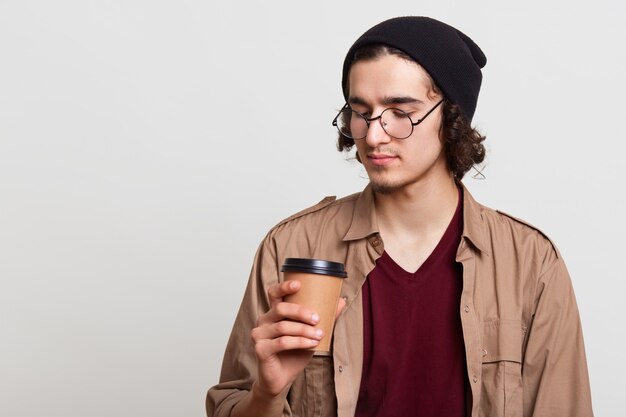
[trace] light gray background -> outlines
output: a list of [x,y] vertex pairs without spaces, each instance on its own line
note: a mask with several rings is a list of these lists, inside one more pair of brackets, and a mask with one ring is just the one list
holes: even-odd
[[205,389],[217,382],[222,353],[246,282],[253,254],[266,231],[281,219],[329,195],[346,195],[365,186],[364,171],[334,150],[335,133],[329,122],[342,104],[339,67],[349,46],[365,29],[388,17],[410,14],[431,15],[462,29],[482,47],[488,58],[475,124],[488,136],[487,181],[464,181],[480,202],[516,215],[541,227],[557,243],[570,269],[583,321],[596,416],[623,416],[626,338],[624,319],[624,242],[626,205],[623,190],[626,40],[624,2],[603,0],[584,3],[565,1],[390,1],[242,2],[176,1],[0,0],[0,416],[203,416]]

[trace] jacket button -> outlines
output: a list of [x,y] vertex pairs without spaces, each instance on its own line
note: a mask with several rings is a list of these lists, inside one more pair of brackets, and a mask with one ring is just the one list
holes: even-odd
[[464,311],[467,313],[469,313],[470,309],[468,305],[467,304],[464,308]]
[[338,368],[339,372],[342,373],[343,371],[343,366],[340,365]]
[[483,357],[487,355],[487,350],[483,349],[482,350],[482,355]]
[[478,380],[477,376],[475,374],[472,379],[472,380],[475,384]]

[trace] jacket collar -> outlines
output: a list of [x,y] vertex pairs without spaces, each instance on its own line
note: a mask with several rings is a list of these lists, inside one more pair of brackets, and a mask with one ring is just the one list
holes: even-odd
[[[375,207],[374,193],[369,183],[360,194],[356,201],[350,226],[342,241],[360,240],[374,234],[379,233]],[[471,242],[473,246],[482,252],[489,254],[488,245],[486,239],[486,227],[483,216],[483,208],[472,196],[465,186],[462,183],[463,201],[463,231],[462,236]]]
[[380,232],[379,231],[374,201],[374,194],[370,182],[360,194],[356,201],[350,227],[343,239],[343,241],[357,240],[365,238],[372,234]]
[[483,253],[490,255],[489,247],[487,239],[487,227],[483,215],[483,206],[478,203],[467,189],[464,184],[462,184],[463,198],[463,231],[462,236],[471,242],[473,246]]

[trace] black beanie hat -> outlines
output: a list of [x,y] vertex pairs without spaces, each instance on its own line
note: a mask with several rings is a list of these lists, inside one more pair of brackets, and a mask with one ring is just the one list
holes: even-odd
[[348,74],[354,59],[354,52],[361,47],[372,44],[383,44],[399,49],[411,57],[429,73],[446,98],[459,106],[470,122],[474,114],[482,79],[481,69],[486,65],[486,57],[480,48],[467,36],[455,28],[432,18],[408,16],[389,19],[371,28],[358,38],[347,53],[343,66],[342,86],[345,99],[347,90]]

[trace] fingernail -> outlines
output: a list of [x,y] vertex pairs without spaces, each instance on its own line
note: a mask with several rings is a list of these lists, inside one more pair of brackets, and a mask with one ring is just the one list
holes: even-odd
[[319,317],[318,314],[314,313],[311,318],[314,323],[316,323],[319,321]]
[[323,331],[321,329],[317,329],[315,332],[316,336],[321,338],[323,335]]
[[320,342],[317,340],[316,340],[310,339],[311,346],[312,345],[316,345]]
[[289,285],[290,289],[295,289],[297,285],[296,284],[295,282],[291,282]]

